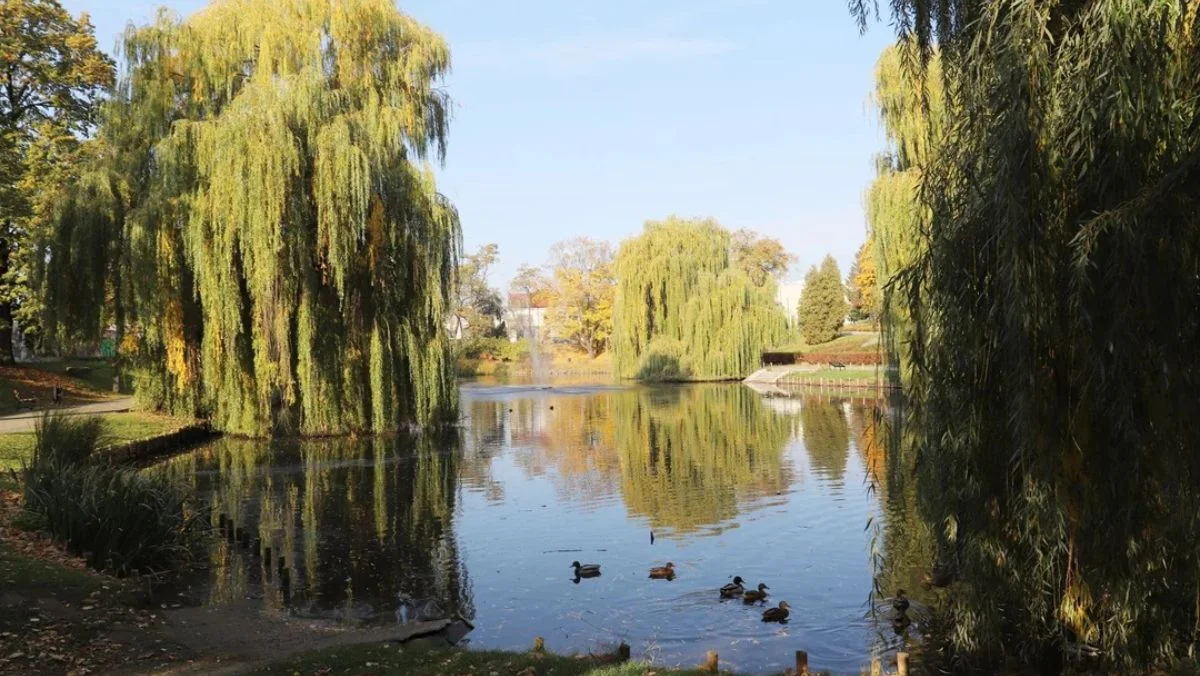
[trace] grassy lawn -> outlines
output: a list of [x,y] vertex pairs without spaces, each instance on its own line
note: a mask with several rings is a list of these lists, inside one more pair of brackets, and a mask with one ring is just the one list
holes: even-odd
[[[187,419],[173,417],[149,412],[134,411],[126,413],[105,414],[106,428],[105,446],[112,446],[139,440],[170,432],[193,422]],[[34,432],[20,432],[0,435],[0,473],[19,468],[23,460],[29,457],[34,438]]]
[[[66,378],[82,387],[111,395],[113,379],[116,373],[114,365],[111,361],[103,359],[89,359],[85,360],[67,360],[52,362],[45,362],[29,365],[35,369]],[[122,379],[120,394],[132,394],[128,376]],[[74,369],[87,368],[86,372],[67,374],[68,368]]]
[[[26,591],[51,591],[71,597],[82,598],[102,588],[107,579],[100,575],[81,568],[73,568],[22,554],[14,550],[0,538],[0,580],[6,587]],[[4,605],[0,605],[0,626],[10,625],[12,618],[5,611]],[[15,614],[23,615],[25,610],[16,608],[6,608]]]
[[806,354],[841,353],[873,352],[878,349],[879,337],[878,333],[845,333],[831,341],[815,345],[808,345],[798,334],[782,345],[772,347],[769,351],[776,352],[802,352]]
[[[63,360],[65,361],[0,366],[0,415],[17,412],[17,403],[13,394],[15,389],[23,397],[37,398],[37,408],[46,408],[52,401],[53,387],[58,386],[64,390],[64,405],[77,405],[91,403],[118,396],[112,392],[112,381],[115,371],[111,362],[104,360]],[[129,394],[128,388],[123,388],[122,393]],[[76,371],[68,375],[67,369]]]
[[643,663],[632,662],[619,665],[602,665],[589,658],[527,653],[476,651],[447,648],[429,648],[411,644],[402,648],[388,645],[368,645],[338,648],[306,654],[297,658],[265,667],[254,673],[267,674],[362,674],[393,673],[414,676],[432,676],[446,674],[487,674],[534,676],[546,675],[567,676],[583,675],[596,676],[643,676],[651,672],[663,676],[678,676],[710,673],[699,669],[681,670],[654,667]]

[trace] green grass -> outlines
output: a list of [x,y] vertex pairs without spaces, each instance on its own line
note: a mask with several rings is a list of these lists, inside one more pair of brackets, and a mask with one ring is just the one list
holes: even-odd
[[397,673],[412,676],[435,676],[445,674],[502,674],[573,676],[642,676],[651,671],[663,676],[684,676],[708,673],[698,669],[680,670],[654,667],[643,663],[632,662],[619,665],[599,665],[590,659],[525,652],[475,651],[450,648],[431,648],[410,644],[402,648],[387,644],[371,644],[318,651],[262,668],[253,673],[268,674],[316,674],[320,673],[357,674]]
[[[45,362],[0,366],[0,415],[15,413],[20,410],[13,393],[18,392],[23,398],[36,398],[36,408],[41,409],[52,406],[54,386],[63,389],[63,403],[68,406],[99,402],[119,395],[112,392],[112,380],[115,370],[111,362],[104,360],[67,360],[58,362]],[[66,374],[69,367],[84,367],[89,370],[85,373]],[[120,392],[128,395],[130,390],[126,381]]]
[[878,349],[879,337],[878,333],[845,333],[831,341],[815,345],[809,345],[798,335],[794,335],[791,339],[780,345],[770,348],[770,352],[802,352],[807,354],[840,353],[873,352]]
[[[112,384],[116,371],[112,361],[101,359],[75,359],[55,362],[45,362],[29,365],[33,368],[49,373],[61,375],[79,385],[81,389],[88,389],[101,393],[112,394]],[[120,393],[125,394],[131,393],[129,378],[125,376],[122,380]],[[69,374],[65,373],[69,367],[89,369],[87,373],[81,374]]]
[[89,571],[70,568],[54,563],[23,555],[6,546],[0,539],[0,582],[7,588],[26,591],[39,590],[70,591],[72,596],[84,596],[101,588],[106,582],[106,578]]
[[[103,440],[103,446],[112,446],[148,438],[171,432],[190,423],[187,419],[140,411],[110,414],[103,416],[106,423]],[[31,431],[4,434],[0,434],[0,472],[6,475],[9,469],[18,469],[24,461],[28,460],[33,447],[35,433]]]

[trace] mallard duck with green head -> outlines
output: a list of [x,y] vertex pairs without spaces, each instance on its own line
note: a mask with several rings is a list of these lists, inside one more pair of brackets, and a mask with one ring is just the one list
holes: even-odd
[[732,582],[724,585],[719,590],[721,598],[732,598],[740,596],[744,593],[744,589],[743,585],[744,581],[740,576],[735,576]]
[[743,599],[745,603],[749,604],[765,600],[768,596],[767,591],[770,588],[766,585],[760,582],[756,590],[746,590],[743,595]]
[[763,612],[762,619],[763,622],[784,622],[788,619],[790,607],[786,601],[781,601],[777,607],[767,609]]
[[672,562],[668,562],[663,566],[658,566],[650,568],[649,578],[654,579],[662,579],[673,580],[675,576],[674,564]]
[[577,578],[585,578],[596,577],[600,575],[600,564],[582,564],[578,561],[574,561],[571,565],[574,569],[575,574]]

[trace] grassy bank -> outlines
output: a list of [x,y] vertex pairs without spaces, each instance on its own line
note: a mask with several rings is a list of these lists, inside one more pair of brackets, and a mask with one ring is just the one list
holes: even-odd
[[[618,664],[602,664],[588,656],[573,657],[531,652],[474,651],[451,648],[429,648],[410,644],[401,648],[387,645],[368,645],[334,649],[302,655],[294,659],[265,667],[254,673],[267,674],[353,674],[400,673],[412,676],[439,676],[445,674],[464,674],[540,676],[645,676],[652,673],[661,676],[687,676],[713,673],[702,668],[688,669],[670,669],[637,662]],[[814,676],[823,672],[813,671]]]
[[107,423],[100,418],[51,414],[39,420],[30,457],[19,472],[21,507],[28,523],[34,523],[70,553],[84,559],[90,567],[123,575],[170,570],[190,558],[206,512],[192,503],[190,491],[158,474],[140,472],[103,460],[100,447],[107,435]]
[[833,340],[823,343],[810,345],[797,335],[790,340],[780,345],[770,348],[770,352],[786,352],[803,353],[807,355],[857,353],[873,353],[877,351],[879,343],[879,334],[872,332],[856,332],[854,333],[844,333]]
[[[170,433],[192,423],[189,419],[173,417],[150,412],[133,411],[105,415],[106,427],[101,442],[101,447],[118,446],[124,444]],[[6,473],[11,469],[17,469],[30,458],[36,434],[30,431],[0,434],[0,473]]]
[[0,673],[29,674],[82,673],[152,673],[190,657],[186,650],[166,639],[159,629],[164,622],[156,604],[151,610],[138,583],[117,579],[87,570],[82,562],[67,555],[45,537],[13,526],[13,517],[18,511],[9,494],[0,486],[0,612]]

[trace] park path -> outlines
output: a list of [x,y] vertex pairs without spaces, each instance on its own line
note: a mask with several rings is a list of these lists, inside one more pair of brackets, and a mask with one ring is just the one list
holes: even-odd
[[[122,397],[122,398],[107,400],[95,403],[68,407],[61,407],[56,410],[65,415],[99,415],[131,411],[134,406],[134,397]],[[44,411],[40,410],[22,412],[0,417],[0,434],[7,434],[34,431],[37,423]]]

